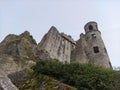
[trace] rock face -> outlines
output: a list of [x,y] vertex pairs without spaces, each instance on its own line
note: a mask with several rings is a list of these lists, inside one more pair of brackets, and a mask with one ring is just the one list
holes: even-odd
[[77,45],[76,47],[72,52],[71,59],[78,62],[83,63],[88,63],[93,64],[107,68],[111,68],[112,67],[108,56],[107,51],[105,47],[104,43],[101,37],[101,33],[98,29],[97,27],[97,23],[95,22],[89,22],[85,25],[84,29],[85,27],[85,34],[81,34],[80,37],[81,38],[77,41]]
[[[50,59],[56,59],[62,62],[69,62],[70,64],[70,60],[71,50],[73,50],[73,48],[74,48],[76,44],[74,40],[69,36],[63,33],[59,33],[57,29],[53,26],[52,26],[49,31],[43,38],[41,42],[39,43],[37,48],[40,53],[42,51],[46,53],[41,56],[40,57],[41,53],[39,54],[37,54],[39,58],[43,57],[42,58],[46,57],[46,59],[52,58]],[[42,56],[44,55],[45,55],[47,56]]]
[[8,55],[2,54],[4,55],[0,55],[0,69],[2,70],[7,74],[11,73],[12,72],[18,71],[22,68],[18,67],[18,66],[15,62],[13,57]]
[[19,90],[11,81],[1,69],[0,70],[0,90]]
[[23,70],[12,73],[11,73],[7,75],[14,84],[18,84],[20,82],[25,82],[28,78],[27,69],[23,69]]
[[28,81],[24,81],[24,83],[20,83],[20,82],[17,84],[16,85],[18,86],[19,90],[77,90],[77,89],[73,87],[66,84],[60,82],[52,78],[45,75],[39,75],[39,77],[32,78],[27,80]]
[[30,32],[26,31],[20,35],[15,35],[11,34],[6,37],[0,44],[0,70],[1,68],[0,73],[0,84],[1,90],[3,89],[4,90],[18,90],[10,80],[7,76],[9,74],[14,72],[19,71],[23,69],[31,66],[35,64],[35,51],[36,45],[37,45],[35,41],[29,33]]
[[15,35],[11,34],[6,37],[0,44],[0,66],[2,69],[3,70],[8,74],[12,72],[18,71],[29,66],[31,66],[31,64],[34,64],[34,59],[35,57],[34,52],[35,54],[35,49],[36,45],[37,45],[35,41],[29,33],[27,30],[26,32],[25,32],[20,35]]

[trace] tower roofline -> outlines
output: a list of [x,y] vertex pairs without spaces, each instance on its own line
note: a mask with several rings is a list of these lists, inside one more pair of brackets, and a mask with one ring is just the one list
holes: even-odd
[[91,21],[87,23],[84,27],[85,33],[90,32],[95,30],[98,31],[97,23],[93,21]]
[[85,23],[84,30],[85,28],[85,27],[92,23],[95,23],[97,26],[97,22],[93,21],[88,22],[86,25]]

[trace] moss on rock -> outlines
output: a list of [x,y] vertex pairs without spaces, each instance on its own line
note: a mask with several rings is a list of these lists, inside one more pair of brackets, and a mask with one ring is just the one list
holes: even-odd
[[20,90],[77,90],[77,89],[68,85],[62,83],[52,78],[45,75],[39,75],[39,76],[32,78],[28,80],[24,83],[23,82],[16,85],[19,89]]

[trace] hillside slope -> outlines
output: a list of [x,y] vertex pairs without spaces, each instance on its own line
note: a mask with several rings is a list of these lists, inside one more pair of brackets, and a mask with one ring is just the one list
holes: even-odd
[[90,64],[71,63],[70,64],[66,63],[64,64],[56,61],[52,61],[52,62],[49,60],[50,61],[42,60],[38,62],[37,63],[36,65],[32,67],[33,72],[32,77],[37,77],[42,74],[56,79],[62,82],[75,87],[79,90],[120,90],[120,71],[116,71],[111,69],[106,69],[102,67],[100,67]]
[[77,90],[77,89],[69,85],[63,83],[55,79],[53,78],[55,77],[50,77],[46,75],[42,74],[40,74],[36,76],[32,75],[34,74],[34,70],[29,68],[30,69],[25,69],[21,71],[9,74],[8,76],[11,80],[19,89],[20,90]]

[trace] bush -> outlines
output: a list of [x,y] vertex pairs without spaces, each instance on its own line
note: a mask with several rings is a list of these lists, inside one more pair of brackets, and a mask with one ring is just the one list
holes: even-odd
[[114,71],[110,69],[105,69],[101,67],[99,67],[89,64],[85,64],[73,63],[69,64],[67,63],[63,64],[59,62],[54,61],[50,62],[52,61],[42,60],[40,61],[34,66],[31,68],[34,70],[33,77],[35,77],[41,74],[47,75],[54,78],[59,80],[64,83],[71,85],[77,88],[79,89],[77,90],[116,90],[120,89],[120,72],[118,71]]

